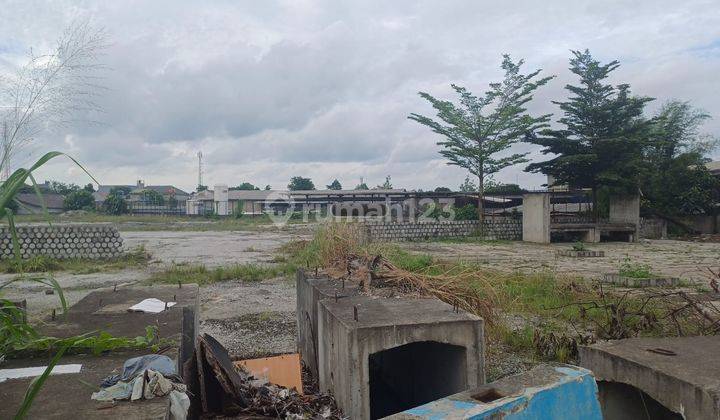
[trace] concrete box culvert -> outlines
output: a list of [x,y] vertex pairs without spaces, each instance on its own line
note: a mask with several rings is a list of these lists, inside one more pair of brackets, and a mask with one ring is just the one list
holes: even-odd
[[318,336],[319,382],[321,390],[331,392],[346,415],[354,419],[380,418],[485,383],[484,362],[483,319],[464,312],[455,312],[451,306],[436,299],[404,299],[357,296],[338,300],[330,299],[321,300],[318,305]]
[[327,278],[310,278],[302,269],[297,271],[296,277],[297,309],[297,324],[298,328],[297,347],[303,362],[311,372],[314,378],[318,379],[318,302],[324,299],[343,299],[349,296],[356,296],[358,292],[358,285],[353,282],[344,282]]

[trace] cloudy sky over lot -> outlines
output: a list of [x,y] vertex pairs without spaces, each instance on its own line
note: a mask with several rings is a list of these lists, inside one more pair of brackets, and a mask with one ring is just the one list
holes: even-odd
[[[255,1],[181,2],[177,1],[45,2],[4,0],[0,9],[0,72],[11,72],[22,63],[28,50],[49,51],[64,28],[77,19],[87,19],[106,30],[110,44],[101,61],[110,69],[103,73],[102,112],[94,124],[82,123],[48,133],[35,141],[32,151],[65,150],[85,164],[101,183],[132,183],[139,178],[151,184],[172,184],[192,190],[197,182],[197,151],[205,155],[205,184],[248,182],[283,189],[292,175],[310,176],[319,188],[337,177],[346,188],[354,187],[362,176],[372,187],[391,175],[395,187],[431,189],[441,185],[456,188],[466,176],[462,169],[447,166],[437,152],[437,135],[405,117],[412,112],[430,114],[432,110],[416,93],[421,90],[450,100],[450,82],[480,93],[500,75],[501,53],[526,60],[526,71],[539,68],[558,77],[537,93],[531,108],[534,112],[559,112],[549,101],[565,99],[564,84],[574,81],[567,69],[571,49],[589,49],[601,61],[620,60],[622,66],[614,74],[613,82],[630,84],[634,93],[658,98],[648,109],[649,114],[670,98],[689,100],[715,117],[703,129],[720,137],[720,8],[717,1],[445,1]],[[495,179],[538,188],[544,181],[543,176],[525,173],[522,165],[503,170]],[[40,177],[84,183],[88,180],[67,162],[58,162],[43,172]],[[536,147],[520,144],[514,149],[531,152],[531,159],[543,159]]]

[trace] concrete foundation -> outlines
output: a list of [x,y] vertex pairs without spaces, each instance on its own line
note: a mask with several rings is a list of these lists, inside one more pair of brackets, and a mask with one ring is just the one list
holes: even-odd
[[357,285],[349,282],[345,283],[327,278],[309,278],[303,270],[298,270],[296,276],[297,306],[297,324],[298,328],[297,347],[303,362],[310,370],[314,378],[318,378],[318,302],[324,299],[335,298],[341,299],[357,295]]
[[[600,400],[605,419],[647,418],[647,412],[653,412],[653,418],[716,419],[720,419],[720,360],[717,356],[717,351],[720,347],[720,336],[702,336],[698,337],[655,338],[637,338],[601,343],[579,348],[581,365],[593,371],[598,381]],[[633,413],[640,413],[638,418]]]
[[539,243],[550,243],[550,194],[544,193],[529,193],[523,195],[523,241]]
[[327,299],[319,301],[318,326],[319,381],[321,390],[332,392],[346,415],[354,419],[371,419],[384,417],[404,410],[484,383],[483,320],[473,315],[455,311],[451,306],[435,299],[391,299],[356,296],[339,300]]
[[[197,332],[198,286],[193,284],[187,284],[180,288],[173,286],[156,286],[109,289],[94,291],[71,307],[66,316],[59,315],[54,319],[46,319],[39,329],[40,334],[63,338],[101,330],[118,337],[130,337],[145,336],[146,326],[157,326],[158,336],[173,341],[162,353],[177,361],[179,374],[183,374],[182,363],[190,357],[194,349],[194,338]],[[150,349],[108,351],[100,355],[84,354],[62,356],[58,364],[82,364],[81,372],[72,374],[50,375],[39,392],[28,414],[27,418],[70,418],[93,419],[124,418],[163,419],[170,418],[168,397],[161,397],[136,402],[122,401],[112,404],[91,400],[90,395],[105,377],[119,372],[127,359],[151,353]],[[12,418],[20,405],[33,378],[8,379],[0,384],[0,418]],[[152,297],[167,301],[175,300],[177,304],[158,314],[131,312],[126,309],[144,299]],[[41,357],[9,360],[4,363],[2,368],[34,367],[46,365],[51,355]]]
[[540,365],[527,372],[507,377],[481,387],[456,394],[403,412],[388,418],[396,420],[487,419],[499,419],[503,418],[522,419],[602,419],[601,409],[597,398],[597,387],[591,372],[575,366],[563,365]]

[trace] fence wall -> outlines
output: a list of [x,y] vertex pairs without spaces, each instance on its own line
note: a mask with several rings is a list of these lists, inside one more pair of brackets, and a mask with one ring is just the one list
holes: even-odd
[[[54,224],[50,226],[46,224],[22,225],[17,226],[18,236],[22,257],[26,259],[34,256],[43,255],[59,259],[75,258],[98,259],[112,258],[120,256],[122,252],[122,240],[116,228],[112,224],[95,223],[91,224]],[[14,258],[12,238],[7,226],[0,228],[0,259]]]
[[[373,241],[387,242],[392,241],[400,241],[423,240],[437,238],[444,238],[463,237],[481,234],[479,221],[434,221],[412,222],[400,222],[366,221],[364,225],[369,239]],[[486,240],[522,240],[522,220],[514,217],[488,217],[484,222],[482,232],[482,238]]]

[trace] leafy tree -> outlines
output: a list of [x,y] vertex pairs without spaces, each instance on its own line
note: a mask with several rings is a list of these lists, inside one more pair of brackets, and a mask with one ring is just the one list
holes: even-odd
[[230,187],[229,190],[259,190],[259,188],[248,182],[244,182],[239,185],[234,187]]
[[391,182],[391,178],[389,174],[388,176],[386,176],[385,181],[382,185],[378,185],[377,184],[376,189],[382,189],[386,190],[393,189],[392,183]]
[[156,191],[151,189],[144,189],[141,193],[141,201],[146,204],[159,205],[165,205],[165,200],[163,195]]
[[465,180],[464,181],[459,187],[459,191],[464,192],[477,192],[478,188],[476,184],[472,182],[472,181],[469,176],[466,176]]
[[94,209],[94,198],[91,192],[83,189],[78,189],[80,190],[73,191],[66,196],[64,200],[63,205],[64,210],[90,210]]
[[574,51],[570,63],[570,71],[579,77],[581,84],[565,86],[571,95],[567,102],[555,102],[563,112],[563,117],[557,121],[565,128],[542,130],[538,136],[529,135],[527,141],[544,147],[542,153],[556,155],[553,159],[528,165],[526,170],[552,175],[558,184],[566,184],[574,188],[590,188],[593,192],[593,201],[597,205],[597,190],[602,187],[615,192],[636,192],[638,187],[643,141],[647,137],[649,125],[643,114],[644,107],[652,98],[631,95],[629,84],[614,86],[605,82],[610,74],[620,66],[617,60],[603,65],[586,50],[584,52]]
[[355,186],[354,190],[369,190],[369,188],[367,184],[361,181],[361,183]]
[[491,182],[486,183],[484,189],[486,194],[505,195],[513,195],[522,194],[528,191],[522,188],[516,184],[506,184]]
[[208,187],[205,185],[198,185],[196,189],[196,192],[199,192],[208,190]]
[[550,115],[531,116],[524,107],[531,99],[534,91],[548,82],[553,76],[536,79],[540,69],[526,75],[519,72],[524,60],[514,63],[509,56],[504,55],[502,65],[505,74],[502,82],[491,83],[487,92],[482,96],[475,96],[465,88],[453,84],[452,87],[460,97],[459,104],[437,99],[427,93],[421,92],[420,95],[431,103],[436,110],[439,121],[417,114],[411,114],[409,118],[429,127],[446,139],[437,143],[444,148],[440,153],[449,160],[448,164],[465,168],[478,179],[478,219],[483,220],[483,205],[482,201],[485,178],[509,166],[527,161],[525,153],[505,154],[508,148],[525,136],[547,126]]
[[455,208],[454,211],[455,216],[455,220],[472,220],[476,219],[477,211],[475,207],[471,204],[467,204],[464,206]]
[[288,185],[288,189],[292,191],[305,190],[315,190],[314,184],[310,178],[306,178],[299,176],[295,176],[291,178],[291,179]]
[[438,192],[452,192],[450,188],[444,187],[438,187],[433,191]]
[[331,184],[327,185],[326,188],[330,190],[342,190],[342,186],[340,182],[336,179],[334,179]]
[[49,188],[51,191],[61,195],[66,196],[75,191],[79,190],[80,188],[79,186],[73,183],[66,183],[55,181],[49,181]]
[[89,183],[84,186],[86,187],[83,187],[84,190],[89,192],[91,193],[95,192],[95,189],[93,184],[91,183]]
[[103,211],[108,214],[115,215],[119,215],[124,214],[128,212],[128,207],[125,198],[129,192],[129,188],[125,187],[113,187],[108,194],[103,204]]
[[703,156],[714,148],[715,142],[713,138],[699,133],[700,126],[710,117],[704,111],[694,108],[688,102],[672,101],[664,104],[652,121],[652,134],[646,144],[641,186],[643,210],[658,213],[669,216],[712,212],[718,203],[717,193],[720,189],[720,181],[711,174],[705,165],[708,160]]
[[270,185],[266,185],[264,189],[264,190],[268,191],[271,190],[271,186]]

